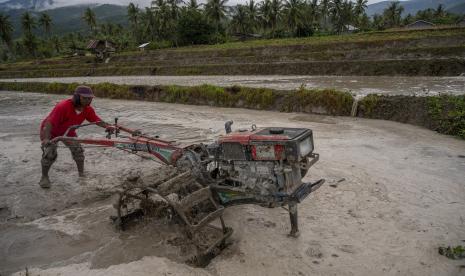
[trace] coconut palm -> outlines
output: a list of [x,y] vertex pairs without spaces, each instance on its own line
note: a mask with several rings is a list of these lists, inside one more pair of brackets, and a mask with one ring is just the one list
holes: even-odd
[[302,19],[302,13],[303,3],[299,0],[287,0],[284,5],[284,12],[286,16],[286,21],[288,26],[292,32],[294,32],[298,25],[301,23]]
[[41,14],[38,21],[39,25],[42,26],[43,29],[45,33],[46,34],[48,35],[50,31],[52,24],[52,20],[50,16],[47,13],[43,12],[45,13],[41,13]]
[[9,47],[11,46],[12,38],[13,27],[8,15],[0,14],[0,37],[5,44]]
[[149,36],[145,38],[147,38],[151,40],[155,40],[155,36],[157,35],[157,22],[155,17],[155,13],[152,9],[145,7],[145,11],[142,15],[143,29],[144,27],[143,32],[145,36]]
[[271,12],[271,0],[264,0],[259,6],[259,16],[262,27],[265,31],[267,28],[271,28],[271,18],[270,20]]
[[198,0],[189,0],[188,5],[187,3],[187,8],[190,10],[198,10],[200,6],[197,1]]
[[95,14],[89,6],[85,11],[82,17],[82,18],[84,21],[89,27],[91,31],[94,31],[97,25],[96,16]]
[[129,20],[129,21],[133,26],[137,26],[139,18],[139,8],[131,2],[128,6],[127,9],[127,16]]
[[319,6],[319,11],[321,16],[322,22],[322,28],[326,30],[328,26],[328,20],[330,12],[330,0],[321,0]]
[[357,0],[356,5],[355,3],[354,14],[357,17],[361,16],[364,12],[365,14],[365,10],[367,7],[368,0]]
[[383,15],[386,26],[386,27],[390,28],[400,26],[401,20],[401,15],[404,9],[400,4],[400,2],[396,1],[397,2],[393,2],[384,10]]
[[226,15],[226,7],[225,5],[228,0],[208,0],[205,7],[205,11],[208,18],[218,27],[222,19],[224,19]]
[[25,34],[31,34],[33,29],[36,27],[36,22],[29,12],[25,12],[21,17],[21,23],[22,29]]
[[247,7],[243,5],[237,5],[234,9],[231,24],[231,28],[232,32],[242,34],[246,34],[250,32],[251,28],[251,27],[247,11],[249,11]]
[[171,17],[171,9],[169,3],[164,0],[157,0],[152,2],[152,9],[154,13],[155,22],[156,28],[156,33],[159,38],[165,39],[172,35],[171,31],[171,26],[173,25],[173,21]]
[[282,8],[283,6],[281,0],[271,0],[270,15],[270,22],[272,30],[273,36],[274,36],[277,26],[282,16]]
[[259,25],[259,14],[258,5],[253,1],[255,0],[250,0],[246,5],[246,10],[249,23],[253,30],[254,29]]

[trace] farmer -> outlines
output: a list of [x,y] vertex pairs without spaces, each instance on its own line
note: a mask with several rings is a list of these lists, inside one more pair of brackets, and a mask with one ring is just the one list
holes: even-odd
[[[87,86],[78,86],[75,90],[72,98],[64,100],[58,103],[49,114],[42,122],[40,128],[41,147],[43,152],[41,161],[42,169],[42,176],[39,185],[43,188],[50,188],[51,185],[48,173],[57,156],[57,143],[52,143],[51,140],[56,137],[63,136],[69,127],[75,125],[79,125],[85,120],[95,123],[100,126],[106,128],[111,128],[111,126],[100,119],[96,114],[94,110],[90,105],[94,96],[92,89]],[[76,163],[78,171],[80,177],[84,176],[84,151],[79,142],[73,142],[67,141],[63,143],[70,149],[73,158]],[[67,136],[77,137],[75,130],[70,130]]]

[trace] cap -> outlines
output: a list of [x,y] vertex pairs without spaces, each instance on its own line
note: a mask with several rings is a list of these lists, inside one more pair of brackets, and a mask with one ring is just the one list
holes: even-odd
[[91,88],[87,86],[81,85],[75,89],[75,94],[82,95],[80,96],[87,97],[91,97],[91,98],[95,97],[93,92]]

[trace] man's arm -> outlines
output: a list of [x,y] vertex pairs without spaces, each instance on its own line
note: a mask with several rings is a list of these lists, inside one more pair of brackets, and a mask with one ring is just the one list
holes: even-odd
[[50,143],[51,134],[52,124],[47,120],[44,125],[42,129],[42,137],[43,137],[42,141],[42,145],[48,145],[46,144]]
[[111,126],[111,125],[103,121],[100,121],[95,124],[103,128],[107,128]]

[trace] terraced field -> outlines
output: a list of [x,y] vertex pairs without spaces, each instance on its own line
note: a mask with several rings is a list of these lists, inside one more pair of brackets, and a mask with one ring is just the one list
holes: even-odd
[[196,47],[187,47],[154,51],[122,53],[112,56],[107,63],[95,63],[93,56],[82,57],[60,58],[0,65],[0,78],[95,76],[134,75],[268,75],[272,74],[291,75],[394,75],[417,76],[456,76],[465,72],[465,28],[452,29],[394,32],[383,32],[327,37],[275,40],[263,40]]

